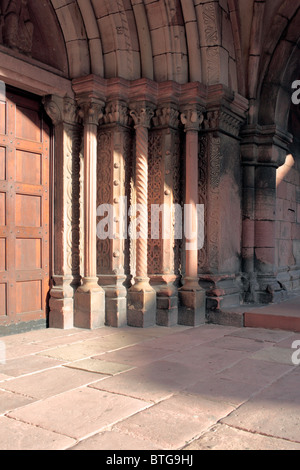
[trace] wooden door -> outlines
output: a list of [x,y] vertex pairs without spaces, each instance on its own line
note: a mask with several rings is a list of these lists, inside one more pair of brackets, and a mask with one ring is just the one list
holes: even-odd
[[41,115],[40,102],[26,96],[11,93],[3,88],[0,98],[0,326],[6,326],[46,319],[47,309],[47,297],[49,289],[50,235],[50,139],[49,128]]

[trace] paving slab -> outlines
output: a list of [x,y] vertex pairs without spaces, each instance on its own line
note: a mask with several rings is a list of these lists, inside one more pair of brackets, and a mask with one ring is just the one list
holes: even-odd
[[15,451],[42,450],[40,451],[49,450],[64,450],[75,444],[75,440],[59,434],[45,430],[35,426],[28,425],[28,424],[5,417],[0,417],[0,450],[6,451],[10,450]]
[[26,356],[6,361],[6,364],[0,366],[0,373],[8,375],[12,377],[18,377],[24,375],[33,373],[44,369],[48,369],[56,367],[64,363],[61,361],[55,360],[51,358],[41,357],[34,355],[29,355],[31,356]]
[[93,450],[95,451],[101,449],[101,451],[112,450],[126,451],[153,450],[161,450],[161,447],[157,444],[152,443],[148,438],[140,439],[133,436],[124,432],[108,431],[103,433],[97,434],[91,437],[80,442],[74,446],[69,449],[70,450],[84,451],[85,450]]
[[108,376],[113,376],[132,369],[132,367],[124,364],[100,360],[92,358],[93,359],[88,359],[82,360],[68,364],[64,367],[91,372],[101,374]]
[[198,396],[204,399],[227,403],[235,407],[239,406],[249,399],[256,393],[261,390],[261,386],[256,383],[251,383],[251,384],[235,380],[228,379],[224,377],[214,375],[214,376],[203,378],[195,384],[189,387],[185,388],[185,392]]
[[250,352],[231,349],[216,348],[211,345],[204,344],[193,348],[191,350],[178,352],[168,357],[168,361],[187,367],[188,366],[195,370],[199,369],[213,370],[217,372],[235,364],[249,355]]
[[276,330],[272,330],[256,328],[242,328],[230,333],[230,336],[234,336],[242,338],[246,338],[255,340],[259,340],[265,342],[270,342],[275,344],[287,340],[292,337],[293,337],[293,333],[288,331]]
[[23,422],[30,424],[79,440],[83,439],[102,431],[106,428],[115,424],[119,421],[128,417],[150,406],[150,403],[129,397],[96,390],[91,388],[84,387],[79,389],[66,392],[58,396],[52,397],[45,400],[34,403],[23,408],[9,413],[8,416]]
[[12,378],[12,377],[5,374],[1,374],[0,372],[0,382],[7,380]]
[[237,381],[250,385],[254,384],[260,388],[265,387],[276,381],[295,367],[293,366],[284,364],[273,361],[272,363],[265,361],[252,358],[247,358],[228,368],[216,375],[222,378]]
[[300,443],[300,396],[299,391],[300,375],[300,371],[295,370],[287,374],[275,383],[265,389],[238,409],[222,420],[223,423],[235,428],[244,430],[249,432],[256,433]]
[[[0,389],[0,414],[4,414],[11,410],[18,409],[16,408],[22,407],[35,401],[33,398],[25,397],[21,395],[3,390]],[[3,384],[1,384],[0,386],[1,388]]]
[[125,332],[119,335],[115,334],[84,341],[75,344],[67,345],[43,351],[39,355],[53,358],[67,362],[73,362],[77,360],[92,357],[110,351],[118,350],[127,346],[137,344],[143,341],[143,338],[138,334]]
[[100,390],[105,390],[113,393],[122,394],[147,401],[158,402],[167,398],[199,380],[199,375],[195,374],[194,369],[174,362],[170,362],[161,360],[153,363],[146,366],[137,368],[117,376],[106,379],[102,381],[91,384],[90,387]]
[[147,439],[164,449],[176,450],[182,448],[193,438],[208,429],[220,419],[229,413],[234,409],[230,405],[206,400],[196,395],[182,394],[178,394],[116,425],[113,429],[121,432],[125,432],[139,439]]
[[92,358],[106,361],[121,362],[128,365],[132,366],[137,367],[145,366],[153,362],[167,358],[175,351],[165,349],[155,348],[145,346],[144,343],[140,345],[130,346],[117,351],[105,353],[101,355]]
[[256,352],[251,356],[253,359],[265,361],[269,362],[273,362],[281,364],[285,364],[291,366],[293,366],[292,356],[294,351],[292,348],[270,347]]
[[68,390],[74,389],[91,383],[99,380],[99,375],[84,371],[70,369],[62,367],[57,368],[17,378],[1,383],[1,388],[5,390],[20,394],[26,396],[38,399],[43,399],[60,394]]
[[291,442],[281,439],[265,436],[260,434],[247,432],[221,424],[213,427],[212,429],[184,448],[184,451],[268,451],[285,450],[290,451],[295,450],[300,450],[300,444]]
[[[260,350],[266,346],[265,342],[261,340],[245,338],[241,338],[234,336],[225,336],[225,337],[214,340],[207,343],[206,342],[206,346],[210,346],[221,349],[241,351],[252,352]],[[266,344],[269,346],[269,343]]]

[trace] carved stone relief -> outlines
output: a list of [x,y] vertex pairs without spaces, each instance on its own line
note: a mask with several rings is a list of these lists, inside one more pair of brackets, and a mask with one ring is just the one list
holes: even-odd
[[2,30],[2,40],[3,44],[20,52],[25,53],[30,55],[32,50],[32,44],[34,27],[32,22],[31,22],[29,9],[27,0],[1,0],[0,4],[1,8],[1,21],[3,25]]

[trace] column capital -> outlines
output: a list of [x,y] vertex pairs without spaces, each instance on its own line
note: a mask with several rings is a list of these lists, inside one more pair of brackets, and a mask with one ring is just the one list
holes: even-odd
[[103,116],[103,112],[105,104],[104,102],[96,98],[91,98],[79,97],[77,100],[79,108],[78,113],[81,119],[83,120],[84,124],[98,125],[100,120]]
[[61,97],[54,95],[50,95],[45,97],[43,101],[44,108],[46,112],[51,119],[54,126],[56,126],[62,123],[73,124],[71,125],[78,124],[79,120],[77,112],[78,107],[76,101],[69,97]]
[[180,121],[180,115],[179,110],[177,106],[171,103],[163,103],[157,107],[157,109],[153,121],[155,127],[160,127],[178,129]]
[[284,131],[275,125],[262,126],[256,125],[249,125],[244,127],[241,133],[241,144],[242,162],[243,164],[268,165],[276,167],[283,165],[285,161],[286,156],[289,152],[289,147],[292,142],[292,135]]
[[130,118],[128,106],[126,102],[118,99],[109,101],[106,105],[105,110],[103,117],[103,122],[106,124],[118,124],[125,127],[129,126]]
[[186,105],[182,107],[180,116],[182,124],[183,124],[186,132],[189,131],[199,131],[204,119],[204,108],[201,106],[197,104],[192,104],[190,105]]
[[140,101],[142,102],[137,102],[130,104],[130,115],[133,119],[135,126],[135,128],[145,128],[150,129],[151,125],[151,121],[154,116],[155,112],[155,105],[149,102],[145,101]]

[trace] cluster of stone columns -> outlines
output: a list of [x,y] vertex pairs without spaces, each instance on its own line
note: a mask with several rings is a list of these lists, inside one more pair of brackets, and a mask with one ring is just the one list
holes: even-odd
[[[205,323],[206,299],[205,281],[215,282],[209,266],[202,266],[203,272],[199,272],[199,248],[197,244],[199,189],[199,142],[206,133],[212,137],[216,131],[228,136],[234,127],[232,138],[237,139],[236,122],[241,123],[244,110],[240,102],[232,109],[232,98],[223,109],[224,94],[212,92],[211,96],[219,101],[217,110],[219,119],[215,127],[211,125],[210,115],[215,116],[215,102],[211,99],[210,106],[214,110],[207,112],[208,91],[198,83],[181,85],[171,82],[160,85],[148,80],[129,82],[121,79],[108,81],[93,76],[73,81],[75,98],[72,102],[72,117],[67,122],[61,109],[58,120],[55,114],[57,103],[55,97],[49,98],[46,108],[54,123],[61,171],[65,171],[65,158],[73,161],[72,172],[60,178],[63,193],[71,206],[77,200],[81,209],[62,221],[61,234],[68,234],[61,245],[72,253],[71,261],[64,259],[63,253],[54,257],[55,284],[51,291],[51,315],[53,326],[66,327],[97,328],[104,325],[117,327],[126,325],[144,327],[156,324],[167,326],[178,324],[194,326]],[[152,201],[170,208],[177,198],[180,207],[189,206],[190,230],[194,238],[184,237],[181,241],[182,252],[176,269],[176,244],[173,212],[169,239],[164,239],[160,233],[158,242],[149,249],[149,206]],[[100,240],[97,235],[98,205],[115,208],[106,221],[112,221],[114,229],[106,239]],[[236,118],[224,129],[220,124],[227,105]],[[121,214],[120,203],[127,199],[125,211],[134,203],[139,217],[128,212]],[[66,126],[72,127],[71,152],[68,158],[66,145]],[[159,183],[149,177],[149,158],[153,166],[158,166]],[[206,239],[204,248],[209,256],[210,239]],[[154,251],[159,262],[156,266],[151,257]],[[66,106],[66,100],[61,99],[59,105],[63,110]],[[153,180],[156,186],[154,197],[151,193]],[[179,168],[180,161],[184,161],[182,174]],[[78,260],[74,263],[74,246]],[[62,200],[59,213],[64,213]],[[209,213],[205,224],[209,229]],[[150,145],[157,138],[158,146]],[[180,199],[178,185],[183,189]],[[126,232],[129,223],[132,233]],[[126,236],[121,235],[125,226]],[[134,225],[136,216],[139,226]]]

